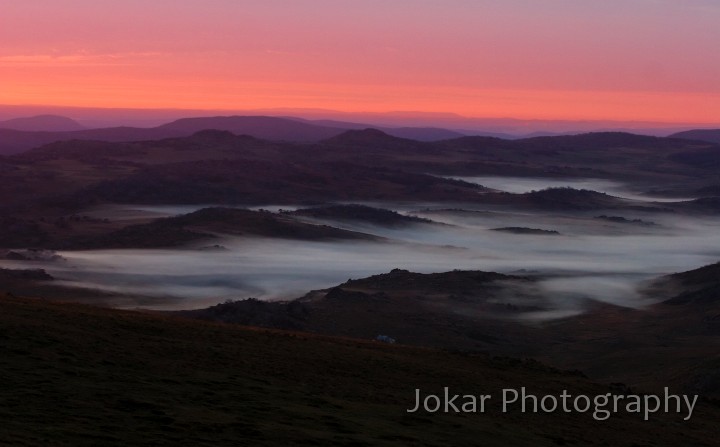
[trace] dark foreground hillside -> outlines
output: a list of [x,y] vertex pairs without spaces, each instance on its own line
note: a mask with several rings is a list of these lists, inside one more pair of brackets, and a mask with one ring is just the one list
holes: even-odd
[[[678,415],[654,416],[647,422],[637,415],[621,414],[604,421],[595,421],[590,414],[541,414],[501,413],[499,406],[501,388],[526,386],[537,394],[562,393],[596,395],[616,390],[592,383],[577,374],[559,372],[535,363],[376,343],[180,320],[152,315],[0,296],[0,444],[16,446],[86,446],[173,445],[212,446],[243,445],[353,445],[534,445],[715,445],[720,409],[707,403],[699,404],[688,423]],[[407,414],[405,410],[414,402],[414,388],[441,394],[443,385],[462,393],[493,394],[494,401],[483,414]]]

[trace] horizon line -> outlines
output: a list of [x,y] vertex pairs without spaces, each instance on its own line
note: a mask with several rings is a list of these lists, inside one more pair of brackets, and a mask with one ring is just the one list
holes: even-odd
[[476,120],[490,120],[532,122],[583,123],[596,123],[673,126],[703,126],[720,127],[720,119],[716,122],[673,121],[639,120],[625,120],[613,118],[527,118],[508,116],[469,116],[450,111],[443,111],[433,112],[418,110],[364,111],[351,111],[321,108],[304,108],[282,107],[258,108],[253,109],[231,108],[132,107],[92,106],[46,104],[10,104],[0,103],[0,108],[38,108],[63,109],[93,111],[164,112],[234,113],[326,113],[353,116],[364,115],[375,115],[379,117],[385,117],[439,119]]

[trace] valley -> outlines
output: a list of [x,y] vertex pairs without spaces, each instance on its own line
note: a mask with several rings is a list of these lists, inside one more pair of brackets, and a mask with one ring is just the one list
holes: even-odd
[[682,155],[693,151],[720,152],[720,147],[708,143],[622,134],[595,134],[513,140],[471,137],[435,142],[413,141],[370,129],[349,131],[314,144],[266,141],[221,130],[203,130],[187,137],[131,142],[69,141],[54,143],[0,159],[4,180],[0,185],[3,214],[0,224],[0,282],[9,306],[92,306],[112,319],[111,307],[174,325],[222,324],[216,331],[261,331],[315,341],[324,339],[361,344],[386,336],[406,348],[490,358],[526,359],[577,373],[596,384],[657,392],[666,387],[701,395],[710,404],[719,399],[716,261],[720,258],[720,228],[716,172],[686,161]]

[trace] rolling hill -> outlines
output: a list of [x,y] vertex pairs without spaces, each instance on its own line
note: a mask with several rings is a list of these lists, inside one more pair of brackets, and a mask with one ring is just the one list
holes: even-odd
[[218,234],[238,236],[255,236],[313,241],[344,240],[378,240],[378,238],[367,234],[344,230],[324,225],[316,225],[300,222],[288,216],[259,211],[254,211],[243,209],[214,207],[207,208],[188,214],[160,219],[148,223],[127,226],[117,230],[89,237],[80,235],[73,238],[57,242],[56,247],[68,249],[145,248],[176,247],[186,245],[191,242],[216,239]]
[[361,205],[353,204],[346,204],[344,205],[332,205],[301,209],[287,213],[293,215],[315,218],[327,221],[341,221],[360,223],[366,223],[388,227],[405,227],[418,224],[424,224],[433,223],[430,220],[413,216],[403,215],[393,211]]
[[[434,127],[389,127],[367,124],[333,120],[310,120],[291,117],[289,118],[312,124],[349,130],[360,130],[370,128],[374,128],[392,136],[420,141],[437,141],[462,137],[466,134],[457,131]],[[510,134],[506,137],[512,137]]]
[[[98,446],[156,445],[193,446],[243,445],[266,446],[309,445],[325,446],[470,445],[506,446],[603,445],[714,445],[719,408],[700,401],[689,421],[676,414],[656,414],[647,422],[638,414],[619,413],[600,423],[588,412],[523,413],[513,405],[504,413],[500,405],[503,389],[524,387],[536,394],[602,395],[634,392],[594,383],[576,373],[559,371],[535,362],[385,344],[376,342],[240,327],[6,296],[0,296],[0,370],[2,375],[0,441],[13,446]],[[457,393],[492,396],[483,413],[408,413],[414,402],[415,388],[425,393],[443,393],[443,386]]]
[[479,271],[457,271],[423,274],[397,269],[387,273],[348,281],[331,288],[313,291],[294,301],[267,303],[245,300],[223,303],[204,309],[176,312],[189,318],[296,330],[338,336],[372,338],[378,334],[386,334],[405,344],[538,359],[551,365],[580,370],[595,380],[619,382],[655,391],[669,386],[715,399],[720,398],[720,377],[718,373],[717,336],[720,332],[718,289],[718,263],[692,271],[657,278],[644,293],[663,301],[643,309],[633,309],[597,302],[585,303],[586,313],[537,324],[527,324],[522,315],[552,308],[539,278]]
[[[76,140],[93,140],[109,142],[124,142],[186,137],[200,131],[209,129],[228,131],[238,135],[246,135],[271,141],[316,142],[334,137],[350,129],[367,127],[352,123],[332,122],[327,124],[297,119],[263,116],[226,116],[191,118],[184,118],[152,128],[129,127],[120,127],[85,129],[73,121],[66,118],[47,115],[24,119],[18,119],[0,122],[0,154],[18,153],[53,142]],[[386,128],[387,132],[399,137],[430,141],[461,136],[461,134],[442,129],[422,128]]]
[[[658,281],[653,296],[667,299],[640,311],[592,301],[584,314],[537,324],[521,324],[524,315],[556,309],[538,277],[465,270],[422,274],[399,269],[317,290],[288,302],[235,301],[175,315],[122,312],[0,296],[0,415],[0,439],[12,445],[135,445],[223,445],[241,440],[252,445],[398,445],[476,445],[479,439],[488,444],[714,445],[718,410],[709,400],[688,425],[666,416],[654,426],[627,414],[600,425],[588,415],[549,414],[423,415],[418,419],[403,412],[407,397],[416,387],[441,389],[445,384],[475,392],[494,392],[516,383],[550,392],[557,388],[596,393],[624,393],[628,387],[596,384],[576,373],[564,373],[521,358],[529,356],[556,367],[582,370],[590,379],[655,392],[665,387],[719,398],[717,268],[711,267]],[[443,177],[448,173],[538,175],[617,179],[703,188],[716,183],[716,173],[700,162],[687,163],[686,153],[716,151],[717,145],[614,133],[506,141],[492,138],[468,137],[432,143],[409,140],[367,128],[345,131],[314,142],[269,141],[235,134],[248,119],[208,119],[134,130],[147,136],[187,132],[210,125],[236,127],[134,142],[62,141],[0,159],[1,248],[93,248],[172,247],[224,233],[318,241],[369,236],[294,220],[293,215],[213,207],[182,216],[156,220],[109,221],[84,215],[88,206],[116,204],[239,204],[313,206],[295,214],[316,219],[413,225],[418,220],[367,206],[331,205],[346,202],[436,203],[443,207],[508,205],[514,210],[586,214],[600,209],[638,210],[638,203],[594,191],[564,188],[517,194],[493,192],[478,185]],[[62,287],[66,278],[54,279],[41,270],[0,270],[0,285],[14,294],[99,302],[89,292]],[[683,213],[718,212],[717,197],[661,205],[681,218]],[[384,334],[412,347],[369,342]],[[268,330],[225,325],[216,322],[269,326]],[[662,211],[660,205],[649,203],[642,211]],[[621,223],[645,222],[628,215]],[[528,228],[498,227],[517,232]]]
[[720,129],[695,129],[697,130],[692,130],[680,132],[670,135],[670,137],[675,138],[687,139],[691,140],[704,141],[720,144]]
[[0,121],[0,129],[7,129],[32,132],[37,131],[57,132],[76,131],[86,129],[81,124],[67,117],[55,115],[39,115],[37,116],[28,117],[9,119],[11,120]]
[[322,140],[342,133],[344,129],[317,126],[288,119],[271,117],[234,116],[230,117],[188,118],[177,120],[167,124],[152,128],[120,127],[69,131],[65,132],[53,131],[38,132],[0,129],[0,154],[17,153],[46,144],[59,141],[82,140],[93,140],[109,142],[124,142],[186,137],[199,131],[208,129],[223,130],[269,140],[303,142],[312,142]]

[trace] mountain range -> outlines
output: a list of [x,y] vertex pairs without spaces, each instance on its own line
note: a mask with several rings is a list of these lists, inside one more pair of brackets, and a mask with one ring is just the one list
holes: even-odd
[[[240,135],[247,135],[266,140],[313,143],[339,135],[348,130],[358,130],[373,128],[395,137],[428,142],[454,139],[466,136],[477,136],[507,139],[525,139],[535,137],[558,136],[562,133],[544,131],[526,132],[521,135],[512,131],[454,129],[423,124],[419,127],[402,126],[399,120],[397,126],[386,126],[328,119],[308,119],[295,117],[259,116],[226,116],[182,118],[154,127],[134,127],[128,126],[89,128],[72,119],[57,115],[40,115],[32,117],[16,118],[0,122],[0,155],[17,153],[53,142],[75,140],[93,140],[111,142],[143,141],[170,138],[185,137],[202,130],[211,129],[228,131]],[[674,134],[671,137],[713,142],[720,141],[716,130],[693,130]]]
[[[366,128],[363,124],[339,122],[314,122],[300,119],[263,116],[228,116],[189,118],[180,119],[155,127],[148,128],[136,127],[120,127],[85,129],[79,124],[67,118],[46,116],[12,120],[0,123],[0,154],[17,153],[52,142],[75,140],[93,140],[111,142],[123,142],[152,140],[190,136],[199,131],[209,129],[228,131],[240,135],[247,135],[272,141],[315,142],[336,136],[349,129]],[[460,133],[438,128],[404,128],[382,128],[388,134],[420,141],[432,141],[464,136]]]

